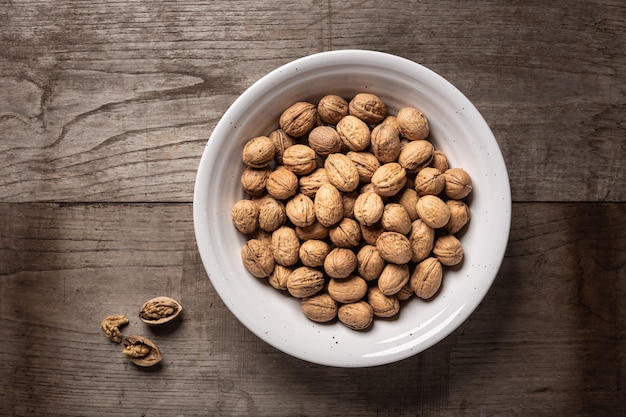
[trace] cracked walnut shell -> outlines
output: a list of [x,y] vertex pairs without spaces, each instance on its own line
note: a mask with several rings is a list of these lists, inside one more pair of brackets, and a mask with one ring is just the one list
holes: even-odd
[[124,338],[123,343],[123,348],[122,352],[134,365],[146,367],[155,365],[162,361],[162,356],[158,347],[150,339],[137,335],[131,335]]
[[142,306],[139,313],[139,317],[141,321],[149,325],[159,325],[167,323],[179,317],[182,312],[182,305],[175,300],[169,297],[159,296],[161,297],[156,297],[145,302]]

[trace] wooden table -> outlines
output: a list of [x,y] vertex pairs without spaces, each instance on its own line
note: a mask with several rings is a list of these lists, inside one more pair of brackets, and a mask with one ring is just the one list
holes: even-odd
[[[626,176],[626,9],[623,1],[535,1],[423,2],[214,0],[210,2],[152,1],[3,1],[0,10],[0,407],[1,415],[142,416],[207,415],[298,416],[616,416],[626,414]],[[508,166],[514,203],[510,239],[503,265],[487,298],[465,324],[438,345],[414,357],[386,366],[361,369],[340,369],[309,364],[273,349],[241,325],[217,296],[200,261],[193,232],[192,197],[196,168],[213,127],[234,99],[258,78],[288,61],[316,52],[347,48],[380,50],[418,61],[451,81],[474,102],[494,131]],[[100,321],[108,314],[127,314],[131,320],[124,332],[147,332],[135,314],[142,302],[156,295],[170,295],[185,305],[184,319],[176,326],[147,333],[167,354],[157,370],[144,370],[130,364],[100,330]]]

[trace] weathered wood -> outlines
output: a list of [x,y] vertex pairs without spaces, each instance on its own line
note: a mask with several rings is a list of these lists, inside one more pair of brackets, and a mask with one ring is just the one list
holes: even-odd
[[267,72],[295,58],[326,50],[352,48],[373,49],[398,54],[426,65],[450,80],[475,103],[493,129],[509,167],[514,201],[625,201],[626,178],[622,173],[626,152],[626,129],[623,122],[626,91],[626,11],[621,1],[497,2],[436,2],[431,4],[394,2],[304,2],[214,1],[210,2],[134,1],[98,4],[79,0],[47,2],[27,0],[4,5],[0,17],[0,183],[4,202],[66,201],[191,202],[195,169],[213,126],[237,95]]
[[[388,366],[366,369],[338,369],[309,364],[280,353],[243,328],[216,295],[201,264],[194,241],[190,204],[0,204],[0,395],[0,414],[33,415],[222,415],[323,416],[340,414],[347,416],[381,415],[464,416],[483,415],[592,416],[620,415],[626,411],[623,399],[626,313],[624,309],[626,254],[626,226],[623,203],[514,204],[510,242],[502,268],[490,293],[469,320],[443,342],[417,356]],[[164,364],[154,371],[136,368],[120,354],[121,347],[107,340],[98,324],[108,314],[127,314],[131,321],[124,331],[147,335],[162,348]],[[180,300],[185,309],[182,320],[164,329],[149,329],[136,317],[142,302],[156,295],[168,295]]]

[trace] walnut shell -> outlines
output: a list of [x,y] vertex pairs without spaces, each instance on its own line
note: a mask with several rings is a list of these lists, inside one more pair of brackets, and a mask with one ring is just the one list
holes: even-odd
[[276,150],[274,143],[268,136],[260,136],[250,139],[244,146],[242,156],[243,161],[248,167],[255,168],[260,168],[268,166],[274,159]]
[[360,93],[355,95],[349,103],[349,110],[350,114],[357,117],[369,125],[379,124],[386,116],[386,106],[382,100],[376,95],[368,93]]
[[399,301],[405,301],[410,299],[414,294],[414,293],[409,284],[408,284],[404,286],[395,294],[395,295]]
[[450,210],[450,218],[448,222],[445,227],[445,229],[448,233],[453,234],[458,233],[465,225],[469,223],[471,216],[469,206],[464,202],[460,200],[447,200],[446,204]]
[[338,152],[341,150],[343,143],[337,131],[332,126],[317,126],[308,134],[308,145],[317,153],[323,156]]
[[320,240],[307,240],[300,245],[299,254],[300,261],[306,266],[313,267],[321,267],[324,265],[324,261],[331,249],[327,242]]
[[450,210],[446,203],[438,197],[433,195],[424,195],[418,201],[416,207],[418,214],[423,221],[429,226],[436,229],[444,227],[448,223],[450,216]]
[[439,150],[435,150],[433,153],[433,157],[431,161],[430,166],[437,169],[442,173],[449,169],[449,163],[447,157],[443,152]]
[[369,226],[378,222],[382,216],[384,208],[384,202],[379,194],[372,192],[364,192],[356,198],[353,209],[355,218],[363,225]]
[[331,278],[328,283],[327,290],[328,294],[335,300],[340,303],[352,303],[361,300],[366,295],[368,288],[367,282],[362,278],[354,275],[344,279]]
[[433,254],[440,261],[442,265],[449,266],[453,266],[458,264],[462,261],[464,253],[460,240],[453,235],[442,235],[435,240],[433,250]]
[[354,191],[349,193],[342,193],[343,209],[343,218],[354,218],[354,207],[356,200],[360,194],[359,195],[358,189]]
[[320,293],[307,298],[303,298],[301,302],[301,308],[304,315],[310,320],[316,322],[323,323],[331,321],[337,317],[338,309],[338,304],[331,296],[325,293]]
[[411,288],[417,296],[423,299],[427,299],[431,298],[436,294],[440,287],[442,282],[443,272],[441,263],[435,257],[429,257],[417,264],[410,277],[409,284]]
[[302,227],[306,227],[312,225],[316,220],[314,205],[313,200],[309,197],[301,193],[298,193],[286,203],[285,208],[287,217],[295,226]]
[[424,167],[417,174],[414,181],[414,189],[421,195],[425,195],[429,194],[434,195],[439,195],[443,190],[445,186],[445,179],[441,171],[432,167]]
[[349,114],[349,105],[347,101],[340,96],[331,94],[323,97],[320,100],[317,107],[318,113],[323,122],[332,125],[336,125],[341,119]]
[[359,181],[365,183],[369,183],[373,174],[380,166],[380,162],[375,155],[369,152],[360,152],[350,151],[345,154],[350,159],[357,169]]
[[284,224],[287,218],[285,206],[280,202],[271,197],[267,196],[259,206],[259,228],[264,231],[268,232],[272,232]]
[[299,182],[298,177],[291,171],[282,167],[271,172],[266,181],[266,189],[269,195],[279,200],[285,200],[295,195],[297,191]]
[[399,110],[396,117],[399,130],[402,136],[410,140],[419,140],[426,139],[429,134],[429,124],[427,119],[421,111],[413,107],[406,107]]
[[319,188],[314,199],[314,206],[316,217],[319,223],[327,227],[329,227],[340,221],[343,217],[343,201],[342,196],[338,189],[330,183],[326,183]]
[[271,250],[276,263],[285,266],[291,266],[295,264],[299,261],[299,256],[300,242],[294,229],[287,226],[281,226],[272,233],[271,242]]
[[416,191],[412,188],[405,188],[399,196],[398,203],[402,205],[406,211],[412,221],[413,221],[419,218],[416,207],[419,196]]
[[368,281],[372,281],[378,278],[386,264],[385,260],[382,257],[379,250],[374,245],[366,244],[361,248],[357,254],[357,269],[359,276]]
[[430,142],[425,140],[417,140],[406,143],[402,148],[398,157],[398,162],[408,173],[416,173],[421,169],[429,165],[433,158],[434,148]]
[[318,168],[317,156],[314,150],[308,146],[303,144],[296,144],[286,149],[283,155],[283,166],[297,175],[306,175]]
[[266,167],[258,169],[247,167],[242,173],[240,180],[243,190],[249,195],[254,197],[264,194],[266,190],[266,183],[272,171],[270,167]]
[[410,261],[411,257],[411,252],[410,243],[407,237],[402,234],[395,232],[382,232],[376,242],[376,246],[382,256],[386,261],[397,264],[404,264]]
[[311,198],[314,198],[317,191],[323,184],[329,182],[324,168],[318,168],[311,173],[307,175],[300,177],[299,182],[300,192],[306,195]]
[[354,163],[346,155],[339,153],[334,153],[327,156],[327,158],[324,163],[324,168],[328,182],[335,186],[339,191],[350,192],[356,189],[359,184],[359,173]]
[[275,264],[274,258],[270,246],[267,245],[256,239],[250,239],[243,245],[241,253],[243,264],[246,270],[254,276],[258,278],[264,278],[269,276],[273,271]]
[[332,278],[348,278],[356,268],[357,264],[357,259],[355,254],[351,249],[345,248],[334,248],[329,252],[324,261],[324,271]]
[[177,301],[169,297],[160,296],[151,299],[147,301],[142,305],[139,313],[139,317],[141,321],[149,325],[159,325],[167,323],[179,317],[183,310],[182,305]]
[[381,124],[374,128],[371,133],[371,150],[378,160],[382,163],[387,163],[396,161],[400,153],[401,147],[400,138],[398,130],[391,125],[385,125]]
[[383,213],[380,220],[382,226],[385,231],[391,231],[400,233],[407,236],[411,229],[411,219],[409,215],[402,205],[398,203],[389,203],[384,206]]
[[429,226],[423,221],[421,219],[417,219],[412,223],[409,238],[411,248],[412,256],[411,260],[414,262],[420,262],[429,256],[434,246],[435,233],[434,229]]
[[410,274],[408,265],[404,264],[400,265],[398,264],[388,263],[382,271],[378,280],[378,287],[383,294],[388,295],[396,294],[404,286],[409,282]]
[[295,268],[289,276],[287,284],[287,291],[293,296],[297,298],[304,298],[313,296],[322,290],[325,284],[324,274],[319,270],[305,266]]
[[130,335],[123,338],[123,348],[122,353],[134,364],[138,366],[145,367],[153,366],[162,361],[162,355],[158,347],[150,339],[137,335]]
[[275,150],[275,159],[278,164],[283,164],[283,156],[285,149],[297,143],[295,139],[289,135],[285,133],[282,129],[276,129],[269,134],[269,138],[271,139],[274,144]]
[[236,202],[231,209],[231,218],[234,225],[241,234],[250,234],[257,230],[259,224],[258,220],[259,216],[259,208],[254,202],[248,199],[243,199]]
[[361,229],[361,233],[363,241],[367,244],[372,245],[376,245],[377,240],[384,231],[379,221],[371,225],[365,225],[359,222]]
[[304,227],[296,227],[296,232],[299,238],[303,241],[314,239],[325,240],[328,236],[329,228],[316,221],[312,225]]
[[391,162],[382,165],[376,170],[371,179],[371,183],[375,186],[377,193],[383,196],[395,196],[405,185],[407,180],[406,171],[399,163]]
[[359,301],[354,303],[344,304],[338,308],[338,320],[352,330],[365,330],[373,323],[373,309],[366,301]]
[[318,113],[315,105],[307,102],[296,102],[284,111],[279,118],[279,124],[281,129],[287,134],[296,138],[303,136],[310,131],[316,126],[318,119]]
[[379,317],[384,317],[386,318],[395,316],[400,311],[400,304],[398,298],[394,295],[386,295],[378,287],[372,287],[368,290],[367,297],[367,303],[372,307],[374,316]]
[[329,237],[331,241],[336,247],[351,248],[357,247],[360,243],[361,239],[361,230],[357,221],[349,218],[343,218],[340,222],[330,228],[329,233]]
[[472,190],[472,181],[470,176],[466,171],[461,168],[451,168],[446,170],[443,175],[445,179],[445,193],[449,198],[459,200],[466,197]]
[[345,147],[352,151],[362,151],[366,149],[370,146],[370,131],[368,125],[357,117],[349,115],[341,119],[336,125],[336,129]]
[[279,264],[276,264],[272,273],[268,278],[268,283],[275,289],[283,291],[287,290],[287,285],[288,279],[291,273],[292,273],[292,269]]

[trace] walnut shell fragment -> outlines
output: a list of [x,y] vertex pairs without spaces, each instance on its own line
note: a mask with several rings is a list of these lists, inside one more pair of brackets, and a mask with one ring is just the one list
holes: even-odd
[[160,296],[147,301],[143,304],[139,313],[139,317],[141,321],[149,325],[159,325],[167,323],[177,318],[181,313],[183,309],[180,303],[173,299],[165,296]]
[[129,335],[124,338],[123,343],[123,348],[122,353],[129,358],[132,363],[138,366],[147,367],[158,364],[162,359],[161,353],[158,347],[150,340],[144,337],[136,335]]

